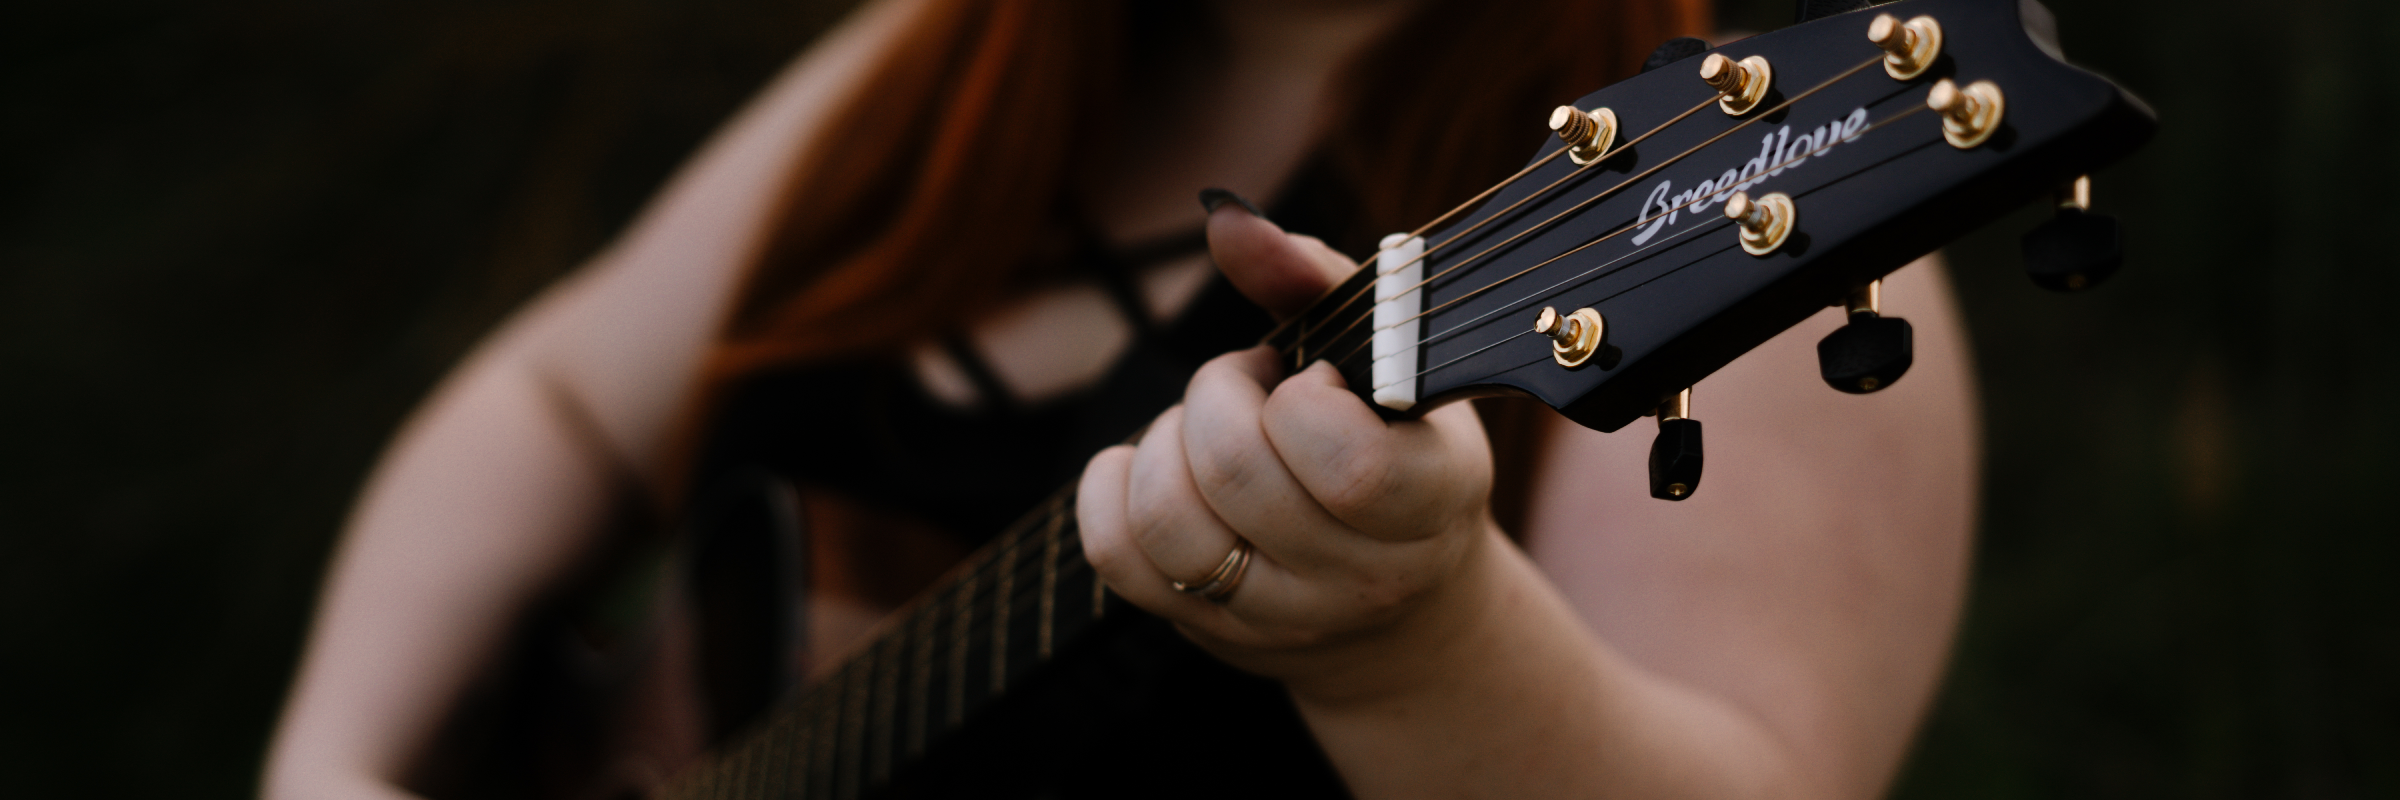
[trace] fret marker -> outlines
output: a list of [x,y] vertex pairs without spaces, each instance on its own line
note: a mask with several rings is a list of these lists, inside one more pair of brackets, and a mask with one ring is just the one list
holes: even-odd
[[1426,247],[1424,239],[1400,232],[1382,239],[1376,263],[1379,277],[1375,284],[1375,304],[1373,308],[1372,369],[1373,400],[1379,405],[1399,411],[1409,410],[1417,403],[1419,348],[1423,299],[1423,257]]

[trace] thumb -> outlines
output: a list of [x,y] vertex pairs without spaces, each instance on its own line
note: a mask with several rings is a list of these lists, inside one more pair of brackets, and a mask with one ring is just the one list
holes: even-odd
[[1218,267],[1242,294],[1281,320],[1295,316],[1356,269],[1355,263],[1313,237],[1291,234],[1259,215],[1249,202],[1222,188],[1203,190],[1200,201],[1209,209],[1206,231],[1211,254]]

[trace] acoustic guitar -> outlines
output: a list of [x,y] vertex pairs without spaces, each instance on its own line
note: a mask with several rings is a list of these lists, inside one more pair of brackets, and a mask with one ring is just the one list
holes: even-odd
[[[1591,429],[1614,432],[1650,415],[1659,421],[1650,461],[1652,495],[1676,501],[1699,491],[1703,450],[1687,387],[1829,304],[1848,308],[1850,323],[1820,344],[1822,375],[1837,390],[1864,394],[1892,384],[1909,366],[1909,327],[1878,308],[1877,281],[1896,268],[2031,200],[2055,200],[2058,216],[2025,240],[2033,278],[2057,289],[2083,288],[2115,269],[2120,247],[2113,222],[2090,212],[2087,174],[2128,154],[2153,132],[2154,113],[2114,83],[2064,63],[2048,11],[2033,0],[1908,0],[1830,16],[1683,57],[1554,111],[1533,159],[1519,173],[1414,232],[1395,234],[1353,275],[1265,340],[1298,368],[1322,360],[1335,365],[1361,400],[1396,420],[1465,398],[1502,394],[1532,397]],[[1122,642],[1175,640],[1166,626],[1113,596],[1083,558],[1068,486],[883,624],[851,660],[780,702],[701,765],[670,781],[660,794],[672,798],[843,798],[1006,793],[994,771],[1059,747],[1050,697],[1160,680]],[[985,774],[943,773],[969,749]]]

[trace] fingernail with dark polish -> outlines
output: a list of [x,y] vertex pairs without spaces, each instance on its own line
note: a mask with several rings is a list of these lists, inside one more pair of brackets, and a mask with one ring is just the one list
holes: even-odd
[[1227,202],[1237,203],[1252,215],[1265,220],[1266,216],[1255,204],[1245,198],[1227,189],[1210,187],[1202,190],[1199,194],[1199,199],[1206,211],[1212,213]]

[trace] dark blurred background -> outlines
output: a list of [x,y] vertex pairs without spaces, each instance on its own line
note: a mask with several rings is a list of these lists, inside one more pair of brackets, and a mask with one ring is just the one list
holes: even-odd
[[[341,515],[380,444],[430,383],[511,308],[593,252],[725,116],[850,4],[846,0],[96,1],[20,8],[0,31],[0,625],[0,768],[12,797],[247,797]],[[2128,272],[2078,297],[2042,293],[2018,272],[2015,238],[2042,218],[2032,207],[1950,250],[1984,382],[1989,470],[1973,599],[1948,685],[1898,789],[1901,797],[2400,797],[2400,595],[2388,484],[2400,476],[2400,315],[2385,310],[2400,283],[2383,224],[2360,219],[2400,177],[2382,55],[2400,29],[2400,6],[2363,0],[2293,0],[2234,13],[2174,0],[2053,0],[2070,55],[2153,102],[2165,124],[2149,148],[2097,177],[2098,205],[2129,225]],[[1760,31],[1788,23],[1789,0],[1723,0],[1722,25]]]

